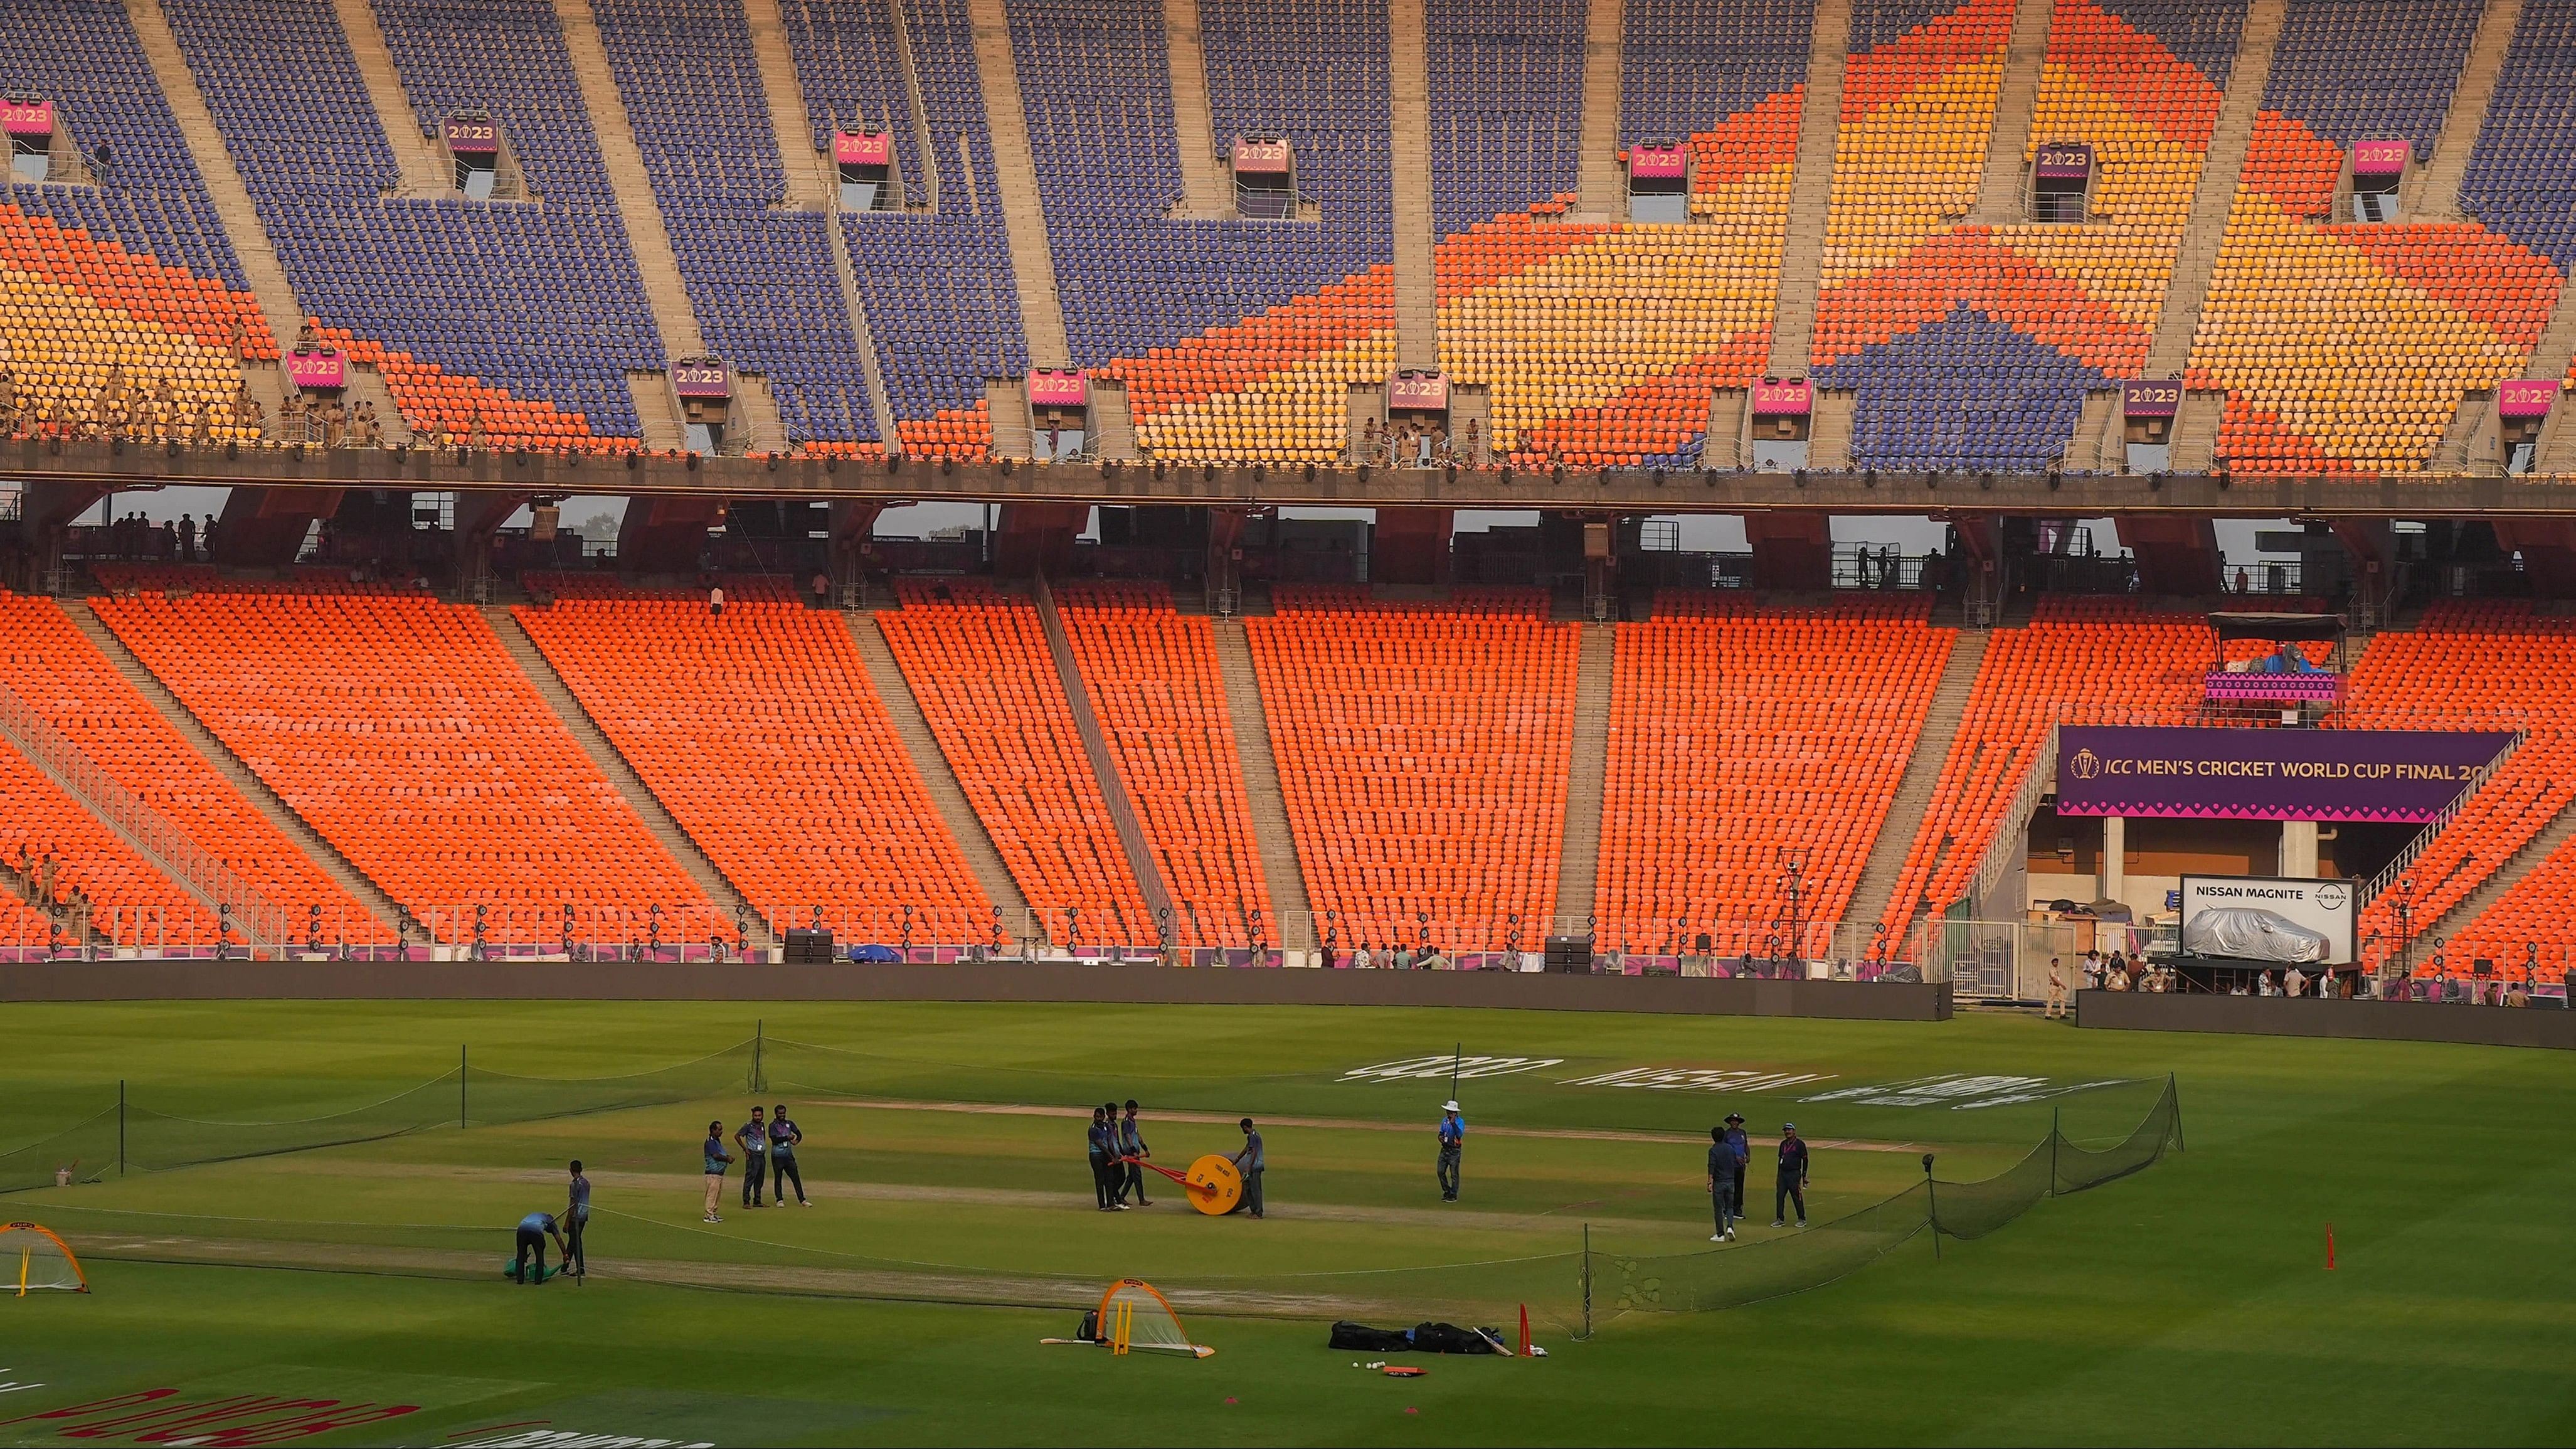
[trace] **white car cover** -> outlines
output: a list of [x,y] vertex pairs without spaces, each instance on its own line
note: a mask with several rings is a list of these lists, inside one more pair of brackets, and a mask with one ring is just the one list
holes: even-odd
[[2256,908],[2212,908],[2195,913],[2184,926],[2182,948],[2191,955],[2246,959],[2286,964],[2323,962],[2331,945],[2326,937],[2298,925],[2270,911]]

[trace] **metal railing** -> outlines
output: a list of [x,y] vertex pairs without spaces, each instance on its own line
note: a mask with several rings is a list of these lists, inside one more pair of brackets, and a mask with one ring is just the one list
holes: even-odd
[[2059,726],[2052,724],[2042,739],[2028,771],[2004,811],[1996,833],[1979,863],[1972,881],[1970,900],[1982,905],[2019,858],[2027,858],[2026,827],[2041,798],[2053,787],[2060,742]]
[[2528,730],[2516,730],[2506,748],[2478,770],[2451,803],[2425,824],[2423,828],[2369,883],[2363,895],[2365,909],[2377,902],[2381,895],[2395,885],[2438,837],[2476,797],[2501,767],[2517,752],[2529,737]]

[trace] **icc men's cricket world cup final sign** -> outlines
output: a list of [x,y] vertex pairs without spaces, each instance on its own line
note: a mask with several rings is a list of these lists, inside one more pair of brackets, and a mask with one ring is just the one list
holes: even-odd
[[2439,815],[2515,738],[2504,732],[2068,726],[2060,732],[2057,812],[2067,815],[2424,822]]

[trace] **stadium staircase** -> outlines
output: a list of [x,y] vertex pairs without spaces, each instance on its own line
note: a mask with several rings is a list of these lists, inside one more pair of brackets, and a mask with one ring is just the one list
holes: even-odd
[[[2252,0],[2245,18],[2228,85],[2201,172],[2181,249],[2143,372],[2147,378],[2179,377],[2185,368],[2252,137],[2254,123],[2285,19],[2286,0]],[[2206,465],[2214,452],[2220,404],[2216,398],[2186,399],[2183,416],[2177,419],[2172,461],[2178,471]],[[2204,414],[2208,434],[2187,451],[2181,432]]]
[[1013,377],[989,379],[985,387],[985,398],[991,429],[989,450],[993,457],[1004,459],[1028,459],[1034,455],[1033,431],[1026,379]]
[[2477,888],[2446,913],[2420,930],[2418,939],[2425,942],[2448,941],[2461,934],[2553,854],[2576,837],[2576,804],[2564,809],[2526,843],[2502,861]]
[[[2576,361],[2576,284],[2564,287],[2552,317],[2542,333],[2525,374],[2532,377],[2565,378]],[[2541,473],[2576,473],[2576,424],[2569,421],[2570,408],[2562,404],[2554,409],[2544,428],[2535,468]]]
[[1100,458],[1110,461],[1134,461],[1140,458],[1135,436],[1132,412],[1124,380],[1096,378],[1089,384],[1094,435],[1093,445]]
[[2055,0],[2018,0],[1993,124],[1973,222],[1993,226],[2022,224],[2030,219],[2025,201],[2029,143],[2048,45]]
[[1184,190],[1183,205],[1189,217],[1202,219],[1232,217],[1234,208],[1227,177],[1218,167],[1197,0],[1166,0],[1163,9],[1173,118]]
[[1432,204],[1433,180],[1429,147],[1430,115],[1428,49],[1424,0],[1389,0],[1390,142],[1394,246],[1393,267],[1398,368],[1436,370],[1441,366],[1438,347]]
[[1071,361],[1036,176],[1036,172],[1003,0],[968,0],[977,63],[983,83],[996,176],[984,179],[999,196],[1007,230],[1011,263],[1032,367],[1063,368]]
[[771,380],[764,374],[744,373],[736,376],[730,426],[739,428],[739,451],[750,454],[790,452],[788,432],[782,417]]
[[746,17],[757,65],[788,185],[787,204],[794,209],[818,212],[836,220],[822,228],[854,339],[877,435],[892,447],[896,441],[895,415],[845,237],[838,223],[838,175],[826,152],[811,144],[812,132],[802,88],[793,61],[778,0],[745,0]]
[[1780,291],[1775,310],[1767,376],[1802,377],[1809,373],[1839,126],[1853,0],[1819,0],[1813,23]]
[[[1869,854],[1846,917],[1854,925],[1883,921],[1887,914],[1909,850],[1919,832],[1953,746],[1992,634],[1986,630],[1962,630],[1954,641],[1915,746]],[[1902,941],[1890,941],[1890,948],[1901,947]]]
[[81,599],[61,602],[65,613],[124,679],[285,838],[297,846],[305,857],[382,923],[395,922],[401,913],[399,906],[197,719],[176,696]]
[[404,196],[433,197],[452,193],[456,189],[442,143],[435,147],[426,136],[420,120],[405,91],[369,0],[333,0],[333,5],[369,99],[398,164]]
[[705,355],[706,349],[658,203],[653,192],[624,104],[618,93],[589,0],[554,0],[554,7],[606,171],[616,195],[618,206],[667,360]]
[[[167,100],[271,334],[281,348],[292,347],[305,317],[247,190],[224,145],[211,114],[158,0],[126,0],[126,7],[144,53]],[[271,362],[247,362],[242,368],[251,393],[273,419],[280,414],[286,391],[281,367]]]
[[1561,919],[1591,914],[1595,908],[1616,651],[1616,624],[1596,621],[1582,624],[1574,699],[1572,735],[1554,912]]
[[2408,221],[2458,220],[2463,214],[2458,204],[2459,191],[2494,94],[2522,9],[2522,0],[2487,0],[2464,70],[2458,80],[2431,155],[2412,170],[2402,199],[2404,215]]
[[1307,949],[1320,944],[1311,939],[1312,906],[1288,817],[1267,716],[1245,629],[1240,617],[1212,620],[1211,634],[1222,677],[1264,881],[1280,925],[1282,946]]
[[1624,0],[1591,0],[1587,8],[1581,116],[1579,121],[1578,202],[1581,212],[1603,219],[1625,220],[1625,180],[1617,158],[1623,61]]
[[893,722],[895,731],[979,885],[1008,922],[1025,923],[1030,916],[1026,899],[1000,857],[984,825],[967,800],[957,779],[872,614],[861,612],[844,615],[874,687]]
[[1159,921],[1173,922],[1173,904],[1160,868],[1111,750],[1051,589],[1042,573],[1034,580],[1033,595],[1041,627],[1073,723],[1095,777],[1122,852],[1142,896]]
[[773,936],[748,897],[727,879],[610,741],[508,606],[488,605],[478,609],[506,651],[628,807],[679,866],[721,910],[735,913],[747,923],[745,947],[756,949],[776,944]]
[[1809,467],[1818,470],[1849,468],[1857,405],[1857,396],[1852,390],[1819,388],[1815,391],[1811,421]]
[[686,437],[676,398],[672,392],[668,374],[659,372],[628,372],[627,377],[628,388],[639,422],[642,446],[648,451],[661,452],[681,449],[685,446]]
[[915,153],[924,174],[903,177],[907,202],[924,198],[934,213],[942,207],[942,174],[938,141],[932,132],[904,6],[892,4],[886,11],[900,64],[915,141]]

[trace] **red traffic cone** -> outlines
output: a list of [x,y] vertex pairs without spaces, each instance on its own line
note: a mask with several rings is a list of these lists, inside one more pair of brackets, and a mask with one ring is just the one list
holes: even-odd
[[2326,1226],[2326,1270],[2332,1271],[2336,1268],[2334,1235],[2332,1226],[2330,1222]]
[[1529,1357],[1532,1345],[1526,1303],[1520,1305],[1520,1323],[1519,1352],[1522,1357]]

